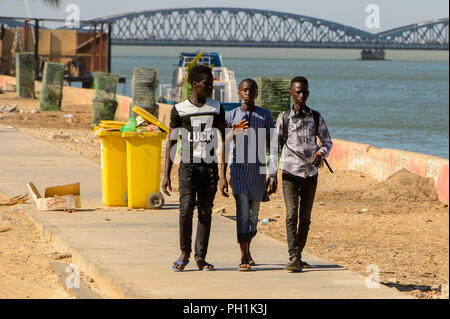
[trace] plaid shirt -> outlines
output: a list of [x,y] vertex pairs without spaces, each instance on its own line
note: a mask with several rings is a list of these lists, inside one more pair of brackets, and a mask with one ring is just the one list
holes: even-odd
[[[322,144],[319,149],[315,135],[315,126],[312,111],[306,106],[306,114],[304,118],[295,116],[293,107],[289,111],[289,120],[288,137],[286,143],[290,148],[303,156],[310,163],[307,163],[298,157],[284,145],[280,159],[279,168],[292,174],[303,178],[316,175],[318,172],[317,168],[311,164],[315,153],[319,150],[327,157],[333,145],[328,129],[322,116],[319,116],[319,123],[318,136]],[[286,111],[279,114],[276,124],[279,144],[283,139],[283,117]]]

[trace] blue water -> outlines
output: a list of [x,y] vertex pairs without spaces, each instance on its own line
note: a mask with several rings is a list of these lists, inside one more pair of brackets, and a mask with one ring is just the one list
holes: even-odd
[[[243,79],[259,76],[291,78],[298,75],[307,76],[310,86],[310,97],[307,104],[322,114],[333,138],[341,139],[370,144],[378,147],[400,149],[449,158],[449,61],[371,61],[320,59],[262,59],[239,58],[223,56],[225,66],[234,71],[238,82]],[[133,68],[137,66],[154,68],[158,70],[160,83],[170,83],[174,65],[178,62],[177,53],[169,56],[135,56],[128,54],[114,54],[112,60],[112,71],[126,77],[128,83],[119,87],[118,94],[131,95],[130,84]]]

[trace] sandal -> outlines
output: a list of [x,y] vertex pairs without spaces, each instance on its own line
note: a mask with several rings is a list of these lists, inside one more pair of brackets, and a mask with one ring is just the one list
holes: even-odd
[[247,263],[242,263],[238,265],[238,271],[251,271],[251,265]]
[[213,265],[208,263],[205,261],[199,261],[198,263],[197,261],[198,270],[203,271],[214,271],[215,269]]
[[254,260],[253,259],[249,259],[248,265],[252,266],[256,266],[256,264]]
[[189,263],[189,260],[188,260],[185,262],[181,262],[177,260],[174,263],[179,266],[180,266],[180,268],[176,268],[173,264],[172,266],[172,270],[175,272],[182,272],[187,264]]
[[302,267],[305,268],[312,268],[311,265],[306,262],[302,261],[301,260]]

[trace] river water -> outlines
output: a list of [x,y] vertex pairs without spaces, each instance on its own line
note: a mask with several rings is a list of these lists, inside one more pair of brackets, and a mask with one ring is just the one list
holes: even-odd
[[[307,104],[322,114],[333,138],[371,144],[378,147],[400,149],[449,158],[449,67],[448,52],[400,51],[386,51],[386,57],[390,61],[359,61],[359,51],[355,50],[232,48],[205,48],[209,51],[217,51],[222,55],[224,65],[235,72],[237,81],[258,76],[291,78],[300,75],[307,77],[310,87],[310,97]],[[159,47],[114,46],[112,52],[112,71],[127,78],[127,83],[118,87],[118,94],[131,95],[130,83],[134,67],[148,67],[158,69],[160,83],[171,83],[172,73],[180,52],[194,52],[197,48]]]

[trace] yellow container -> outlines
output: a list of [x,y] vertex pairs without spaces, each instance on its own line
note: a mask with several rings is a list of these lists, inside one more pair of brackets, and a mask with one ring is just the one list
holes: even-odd
[[101,127],[107,129],[116,129],[120,130],[123,126],[127,124],[127,123],[119,121],[104,120],[99,123],[100,128]]
[[136,113],[146,120],[147,121],[157,126],[164,132],[168,133],[169,131],[169,129],[153,115],[145,110],[145,109],[139,107],[135,105],[132,109],[132,111]]
[[131,109],[146,120],[156,125],[161,129],[162,133],[148,132],[123,132],[122,137],[126,140],[127,156],[128,194],[128,208],[161,208],[164,204],[164,198],[160,192],[161,159],[162,145],[162,141],[167,137],[168,129],[155,117],[143,109],[136,106]]
[[102,187],[102,201],[105,206],[127,206],[127,162],[126,141],[122,138],[120,130],[107,130],[103,128],[97,127],[94,130],[101,140],[101,165]]
[[160,192],[161,156],[162,140],[166,138],[167,133],[153,133],[123,132],[122,137],[126,140],[127,166],[127,171],[128,181],[127,185],[128,191],[128,208],[161,208],[164,204],[164,199]]

